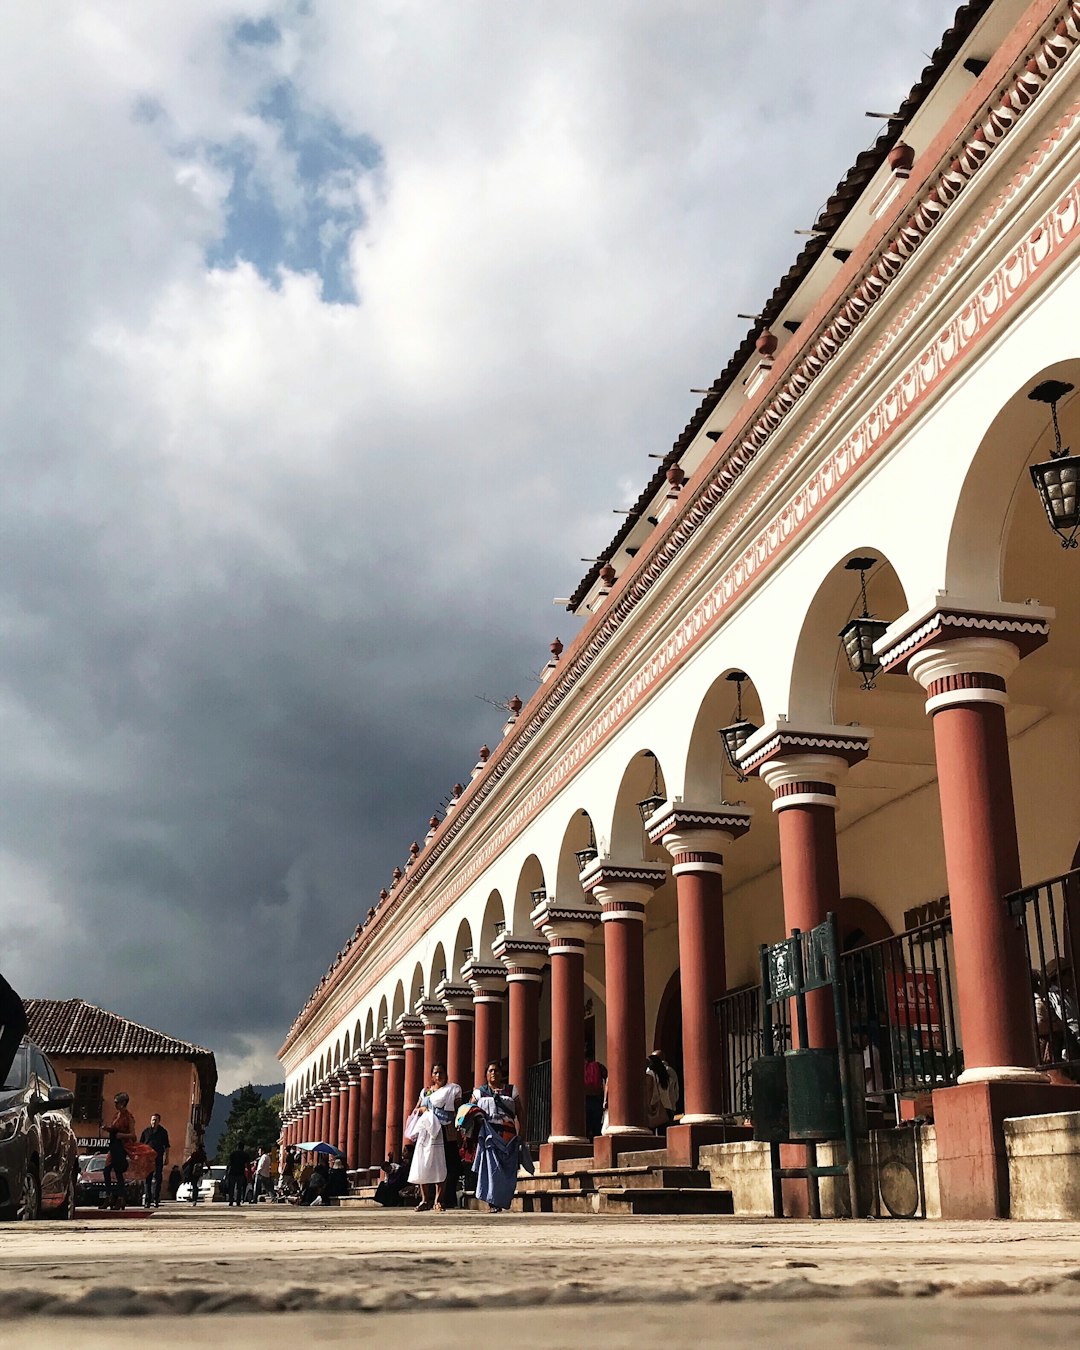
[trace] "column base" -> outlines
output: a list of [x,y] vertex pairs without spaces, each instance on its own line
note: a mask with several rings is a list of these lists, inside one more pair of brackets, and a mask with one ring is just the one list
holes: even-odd
[[540,1146],[539,1171],[548,1173],[556,1171],[558,1162],[564,1160],[590,1157],[593,1151],[591,1143],[584,1138],[578,1139],[551,1139]]
[[619,1166],[618,1159],[621,1153],[647,1151],[652,1149],[661,1150],[664,1146],[662,1138],[645,1129],[631,1133],[606,1134],[598,1136],[593,1140],[592,1153],[595,1167],[599,1169],[613,1168]]
[[1015,1066],[976,1068],[962,1071],[958,1079],[958,1085],[985,1082],[1007,1082],[1037,1084],[1047,1084],[1050,1080],[1046,1072]]
[[687,1121],[684,1117],[680,1122],[669,1126],[666,1133],[666,1146],[669,1162],[672,1166],[693,1167],[698,1166],[698,1150],[703,1146],[753,1138],[752,1127],[725,1124],[719,1121],[695,1120]]
[[1080,1086],[1068,1086],[1045,1082],[984,1080],[965,1082],[954,1087],[935,1090],[932,1095],[936,1133],[941,1216],[948,1219],[979,1219],[1004,1218],[1009,1216],[1009,1174],[1003,1126],[1004,1119],[1080,1110]]

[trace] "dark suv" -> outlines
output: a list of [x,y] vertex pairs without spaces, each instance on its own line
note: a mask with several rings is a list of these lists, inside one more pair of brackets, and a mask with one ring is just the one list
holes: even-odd
[[54,1069],[38,1047],[24,1039],[0,1088],[0,1219],[36,1220],[44,1212],[71,1219],[74,1214],[77,1171],[77,1141],[71,1125],[72,1092],[60,1086]]

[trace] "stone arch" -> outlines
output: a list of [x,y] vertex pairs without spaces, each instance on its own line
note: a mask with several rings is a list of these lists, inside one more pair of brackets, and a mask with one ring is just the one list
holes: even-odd
[[528,936],[532,931],[531,909],[535,906],[531,895],[534,891],[548,888],[542,865],[535,854],[531,854],[525,859],[518,876],[513,907],[512,930],[515,934]]
[[[847,623],[862,612],[859,572],[847,569],[852,558],[871,558],[875,560],[865,573],[868,607],[872,616],[890,623],[908,610],[908,599],[895,568],[882,551],[870,545],[850,550],[833,566],[819,584],[802,622],[791,670],[791,682],[787,702],[788,720],[796,726],[830,724],[838,722],[837,689],[842,681],[847,692],[863,691],[861,678],[852,675],[838,635]],[[873,720],[869,716],[852,720]]]
[[450,969],[443,943],[439,941],[436,945],[431,958],[426,988],[427,997],[431,997],[434,989],[441,979],[450,974]]
[[397,1020],[399,1016],[403,1015],[406,1010],[405,1005],[405,991],[403,981],[399,979],[396,984],[391,1007],[391,1028],[396,1027]]
[[342,1049],[342,1057],[346,1062],[351,1058],[351,1040],[348,1028],[345,1033]]
[[354,1024],[352,1050],[354,1056],[360,1052],[365,1043],[363,1037],[360,1017],[358,1015]]
[[409,1013],[413,1012],[417,1003],[421,997],[421,990],[426,994],[427,990],[424,970],[419,960],[415,966],[411,980],[408,1000],[405,1011]]
[[383,994],[380,1000],[377,1019],[375,1026],[375,1036],[379,1036],[383,1034],[384,1029],[387,1025],[389,1018],[389,1010],[387,996]]
[[462,966],[466,958],[466,953],[474,952],[476,945],[471,924],[467,918],[463,918],[459,924],[455,941],[453,963],[451,971],[451,978],[460,981]]
[[364,1035],[362,1044],[366,1048],[373,1040],[375,1036],[374,1016],[373,1010],[369,1007],[364,1024]]
[[658,758],[651,749],[644,747],[632,756],[624,769],[615,802],[609,836],[611,857],[621,863],[666,858],[665,854],[647,841],[638,802],[654,794],[664,797],[666,793],[664,770]]
[[844,951],[852,950],[884,940],[893,935],[893,928],[875,905],[861,896],[842,896],[836,910],[839,933],[840,948]]
[[1028,465],[1047,458],[1054,442],[1049,408],[1027,396],[1038,384],[1051,379],[1073,384],[1074,390],[1063,397],[1057,409],[1064,445],[1080,446],[1080,357],[1053,363],[1030,375],[998,409],[980,442],[962,484],[949,535],[944,585],[950,593],[968,600],[992,601],[1017,598],[1007,593],[1004,569],[1007,535],[1026,523],[1041,526],[1051,544],[1055,544],[1028,472]]
[[565,829],[559,851],[555,889],[556,895],[566,904],[584,903],[585,898],[580,886],[579,878],[581,869],[577,855],[578,851],[593,850],[596,857],[597,842],[594,824],[591,814],[582,807],[572,813]]
[[[684,781],[686,802],[696,804],[711,804],[726,798],[731,784],[738,781],[726,759],[719,729],[735,723],[739,689],[729,676],[737,672],[748,673],[744,666],[728,668],[714,680],[703,698],[696,715],[688,749]],[[742,683],[742,717],[759,727],[763,724],[762,706],[757,688],[751,678]],[[732,790],[731,796],[740,795]]]
[[507,919],[505,907],[501,893],[496,889],[489,894],[481,921],[479,945],[476,951],[477,958],[487,962],[493,959],[491,945],[500,927],[505,928]]

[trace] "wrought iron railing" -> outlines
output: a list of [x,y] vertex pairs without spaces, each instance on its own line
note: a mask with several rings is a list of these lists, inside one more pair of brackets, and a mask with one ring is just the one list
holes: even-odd
[[[841,955],[840,962],[853,1040],[862,1049],[868,1099],[892,1103],[899,1097],[954,1084],[963,1066],[957,1014],[952,959],[951,920],[947,917]],[[747,1117],[751,1111],[751,1064],[763,1051],[760,986],[749,986],[729,992],[716,1002],[725,1064],[723,1113]],[[774,1048],[782,1052],[792,1045],[790,1015],[784,1003],[774,1009]]]
[[532,1145],[546,1142],[551,1132],[551,1103],[552,1065],[550,1060],[544,1060],[530,1066],[527,1072],[526,1089],[526,1131],[528,1140]]
[[853,1041],[863,1051],[867,1098],[884,1102],[956,1083],[963,1066],[953,967],[951,919],[947,917],[926,923],[884,940],[843,953],[840,961]]
[[1031,985],[1031,1006],[1039,1067],[1058,1069],[1076,1079],[1080,1074],[1080,899],[1080,868],[1007,895],[1005,904],[1024,934]]

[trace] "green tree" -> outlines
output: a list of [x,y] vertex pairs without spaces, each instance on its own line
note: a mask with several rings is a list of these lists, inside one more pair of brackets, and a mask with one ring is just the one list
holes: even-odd
[[216,1158],[220,1162],[226,1162],[231,1152],[242,1145],[250,1153],[265,1148],[271,1148],[279,1137],[281,1124],[279,1112],[272,1103],[264,1100],[252,1085],[248,1084],[240,1088],[234,1096],[224,1131],[219,1141]]

